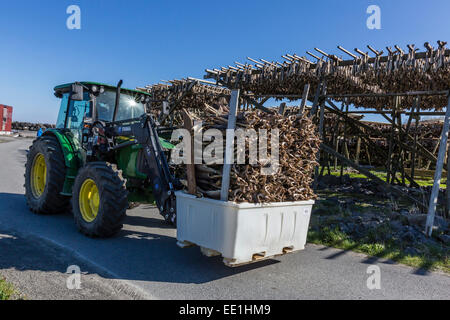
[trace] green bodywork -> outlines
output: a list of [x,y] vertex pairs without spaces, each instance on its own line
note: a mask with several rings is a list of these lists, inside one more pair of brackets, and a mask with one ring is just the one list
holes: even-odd
[[59,142],[64,155],[65,163],[67,169],[66,173],[66,177],[62,193],[63,195],[70,196],[72,195],[72,187],[79,169],[84,165],[83,160],[78,141],[74,139],[72,134],[70,130],[62,129],[50,129],[45,131],[43,135],[47,136],[51,135],[56,137]]
[[[125,176],[140,179],[146,179],[147,175],[139,171],[137,166],[139,151],[144,148],[140,145],[131,145],[120,150],[116,155],[116,159],[118,167],[120,168]],[[123,142],[129,141],[129,139],[125,139],[120,137],[117,139],[123,139]]]
[[[85,151],[82,149],[78,140],[69,129],[58,128],[46,130],[43,135],[56,137],[60,144],[64,156],[66,168],[66,176],[62,194],[66,196],[72,196],[72,188],[79,169],[85,165],[86,161]],[[118,167],[122,172],[127,181],[134,180],[146,180],[148,175],[138,170],[139,153],[143,148],[140,144],[125,147],[115,151],[115,161]],[[151,188],[144,190],[133,190],[130,195],[131,201],[142,202],[152,202],[153,200],[151,193]],[[160,137],[161,146],[165,149],[172,149],[174,146]],[[113,89],[116,87],[94,82],[81,82],[85,85],[93,85],[104,86]],[[55,87],[55,92],[67,90],[72,84],[67,84]],[[116,142],[120,144],[132,140],[132,138],[122,137],[116,137]],[[121,89],[120,91],[142,93],[144,92],[128,89]],[[61,105],[61,109],[66,106]]]
[[[73,138],[73,134],[69,130],[63,129],[50,129],[45,131],[44,136],[48,136],[51,135],[57,138],[59,142],[64,155],[65,163],[67,169],[66,173],[66,177],[63,190],[61,194],[68,196],[72,196],[72,188],[79,169],[85,165],[85,157],[78,141]],[[140,144],[135,145],[128,146],[117,151],[115,157],[117,166],[121,170],[126,178],[130,178],[142,180],[148,179],[145,173],[138,171],[138,158],[140,150],[144,148]],[[159,138],[163,147],[167,149],[173,148],[174,146],[161,138]],[[128,139],[123,139],[123,142],[128,141]]]

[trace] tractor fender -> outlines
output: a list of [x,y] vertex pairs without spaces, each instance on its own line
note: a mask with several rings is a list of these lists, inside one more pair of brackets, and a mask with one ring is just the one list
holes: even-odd
[[47,129],[43,134],[43,136],[48,136],[50,135],[56,137],[59,142],[61,148],[63,153],[65,164],[67,168],[64,186],[63,191],[60,193],[67,196],[72,196],[72,187],[76,176],[80,167],[82,167],[82,162],[79,150],[75,150],[74,143],[70,137],[63,131],[59,129]]

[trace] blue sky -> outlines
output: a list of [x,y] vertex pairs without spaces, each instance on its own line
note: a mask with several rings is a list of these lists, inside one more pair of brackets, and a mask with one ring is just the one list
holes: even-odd
[[[14,120],[55,122],[59,101],[53,95],[52,87],[62,83],[84,80],[100,81],[113,84],[124,78],[124,87],[134,87],[187,76],[202,77],[205,69],[231,64],[235,61],[244,62],[246,57],[281,60],[281,55],[287,53],[303,54],[316,46],[330,53],[342,54],[335,47],[339,45],[351,50],[356,47],[364,49],[368,43],[378,49],[397,44],[405,48],[409,42],[422,46],[425,41],[450,40],[450,0],[412,1],[401,0],[291,1],[205,1],[97,0],[70,0],[12,1],[0,0],[0,103],[14,106]],[[366,10],[371,3],[381,7],[382,30],[369,30],[366,26],[367,15]],[[68,30],[66,26],[66,8],[73,4],[81,7],[81,30]]]

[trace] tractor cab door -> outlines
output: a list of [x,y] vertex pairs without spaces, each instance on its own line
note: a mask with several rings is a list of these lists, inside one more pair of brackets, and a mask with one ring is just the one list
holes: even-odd
[[81,137],[81,131],[83,123],[85,117],[91,117],[92,104],[87,93],[85,93],[85,99],[81,101],[78,101],[70,99],[70,93],[64,93],[62,97],[61,104],[57,120],[56,128],[61,129],[69,129],[72,133],[74,137],[79,140]]
[[57,120],[56,123],[56,128],[59,129],[64,129],[65,127],[66,116],[68,107],[69,95],[69,93],[64,93],[62,96],[60,107]]
[[78,101],[70,100],[66,119],[66,123],[65,128],[69,129],[72,133],[75,139],[80,141],[81,137],[81,133],[84,120],[85,117],[91,117],[91,104],[89,100],[88,101],[82,100],[84,101]]

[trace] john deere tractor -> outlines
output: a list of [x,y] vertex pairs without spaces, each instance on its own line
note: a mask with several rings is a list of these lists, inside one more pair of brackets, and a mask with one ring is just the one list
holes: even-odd
[[61,103],[56,128],[45,131],[42,136],[35,140],[29,150],[26,167],[25,180],[26,197],[28,205],[33,212],[41,214],[52,214],[61,213],[71,209],[76,225],[82,233],[92,237],[110,237],[121,229],[128,205],[130,194],[146,195],[147,201],[154,201],[163,217],[170,223],[176,224],[175,191],[180,185],[170,172],[166,156],[167,150],[174,146],[161,138],[164,129],[158,127],[157,122],[148,112],[152,98],[148,93],[121,88],[122,80],[115,86],[92,82],[77,82],[54,87],[55,96],[61,99]]

